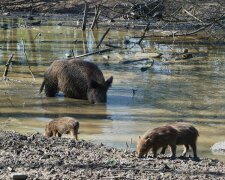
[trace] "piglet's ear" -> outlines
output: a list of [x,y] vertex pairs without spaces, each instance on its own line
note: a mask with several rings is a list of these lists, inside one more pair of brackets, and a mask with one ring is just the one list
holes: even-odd
[[141,136],[139,136],[139,141],[141,138]]
[[107,80],[105,83],[106,87],[108,87],[108,89],[111,85],[113,81],[113,76],[112,76],[108,79]]
[[146,143],[150,143],[151,139],[149,138],[145,140]]
[[97,82],[94,80],[90,80],[88,84],[88,87],[91,88],[97,88],[99,86],[98,82]]

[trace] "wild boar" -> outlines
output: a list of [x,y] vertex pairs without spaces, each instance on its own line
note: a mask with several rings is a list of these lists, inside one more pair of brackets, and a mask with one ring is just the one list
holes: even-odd
[[47,97],[54,97],[59,91],[63,92],[65,97],[80,99],[88,99],[90,103],[105,103],[107,100],[107,92],[112,83],[113,79],[112,75],[108,80],[105,81],[103,74],[99,68],[93,63],[81,60],[76,60],[73,59],[69,60],[55,60],[51,65],[46,71],[44,75],[44,79],[40,89],[40,94],[45,86],[45,93]]
[[[186,156],[186,154],[189,149],[189,145],[190,145],[193,151],[193,154],[194,158],[197,158],[197,148],[196,144],[199,134],[197,129],[191,125],[187,124],[176,124],[171,126],[176,129],[178,132],[177,140],[176,141],[176,145],[182,145],[184,146],[184,150],[182,154],[182,156]],[[165,149],[166,151],[167,146],[166,146],[162,148],[161,154],[165,154]]]
[[169,145],[171,147],[172,155],[171,157],[174,158],[176,157],[176,143],[177,135],[178,133],[176,129],[171,126],[161,126],[148,131],[142,137],[139,137],[139,141],[137,144],[137,153],[139,158],[144,156],[146,157],[150,149],[152,149],[153,157],[157,157],[157,151],[160,147],[164,147]]
[[75,118],[69,117],[61,117],[63,118],[58,118],[54,119],[47,124],[45,130],[45,136],[48,137],[52,137],[53,135],[55,138],[57,134],[59,138],[60,136],[61,138],[62,134],[68,134],[70,133],[76,140],[78,140],[78,136],[79,122]]

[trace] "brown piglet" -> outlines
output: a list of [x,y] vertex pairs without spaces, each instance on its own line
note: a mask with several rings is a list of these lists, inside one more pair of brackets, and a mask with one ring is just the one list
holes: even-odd
[[139,137],[139,141],[137,144],[137,153],[139,158],[143,157],[144,156],[146,157],[150,149],[152,149],[153,155],[155,157],[157,157],[157,150],[162,147],[166,147],[169,146],[171,147],[172,155],[171,157],[175,158],[176,156],[176,141],[178,132],[177,131],[174,127],[170,126],[161,126],[148,131],[142,137]]
[[58,118],[54,119],[47,124],[45,130],[45,135],[46,137],[50,137],[58,135],[58,137],[61,137],[63,133],[64,134],[69,134],[69,133],[77,140],[78,140],[78,136],[79,122],[75,118],[69,117],[60,117],[62,118]]
[[[182,145],[184,146],[184,150],[182,154],[182,156],[186,156],[186,154],[189,148],[190,145],[193,151],[193,154],[194,158],[197,158],[197,147],[196,145],[197,139],[199,135],[198,130],[194,127],[192,125],[186,124],[180,123],[182,124],[176,124],[171,126],[174,128],[178,131],[177,142],[176,140],[176,145]],[[165,154],[165,149],[166,151],[167,146],[166,146],[162,148],[161,154]]]

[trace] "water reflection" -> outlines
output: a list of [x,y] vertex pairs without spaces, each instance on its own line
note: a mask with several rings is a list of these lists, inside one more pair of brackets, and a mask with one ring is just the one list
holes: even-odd
[[[174,41],[169,38],[165,39],[153,38],[144,40],[141,47],[132,43],[127,45],[123,43],[126,38],[135,36],[138,32],[128,31],[110,31],[104,41],[123,47],[105,54],[86,57],[85,59],[97,63],[103,71],[106,78],[114,76],[113,86],[108,93],[108,103],[104,106],[91,105],[86,101],[71,99],[60,96],[53,98],[47,98],[42,94],[38,94],[44,71],[54,59],[65,59],[67,52],[73,49],[76,56],[92,51],[105,31],[103,30],[83,32],[73,27],[53,26],[50,21],[43,26],[26,28],[22,27],[16,28],[0,29],[0,74],[4,71],[6,61],[11,53],[15,54],[14,62],[8,76],[10,81],[0,81],[0,117],[1,129],[12,130],[23,132],[31,132],[36,131],[43,132],[45,124],[52,118],[64,116],[71,116],[79,119],[81,123],[81,138],[103,143],[122,148],[127,148],[126,142],[134,149],[138,135],[142,135],[147,129],[166,124],[177,122],[191,122],[199,129],[200,133],[198,147],[200,156],[218,157],[211,154],[209,149],[212,144],[225,138],[225,108],[224,103],[225,85],[224,81],[225,63],[225,47],[221,45],[213,48],[204,42],[187,39]],[[140,68],[147,62],[123,65],[118,62],[123,58],[134,59],[137,52],[142,52],[145,47],[154,52],[163,52],[163,58],[156,60],[153,68],[141,73]],[[193,59],[184,61],[171,61],[175,52],[183,52],[184,47],[195,53]],[[22,40],[24,40],[27,55],[31,69],[35,77],[34,82],[29,71],[23,49]],[[8,23],[10,28],[22,20],[0,18],[2,23]],[[107,65],[104,57],[107,56]]]

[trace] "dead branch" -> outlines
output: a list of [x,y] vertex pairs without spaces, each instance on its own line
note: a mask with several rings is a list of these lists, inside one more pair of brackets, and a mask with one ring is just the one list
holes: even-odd
[[94,29],[95,25],[97,25],[97,22],[101,12],[100,9],[100,5],[96,5],[95,10],[95,14],[91,27],[91,29]]
[[9,67],[13,58],[14,54],[11,54],[6,64],[5,65],[5,69],[3,75],[3,80],[7,80],[6,79],[8,72]]
[[184,11],[185,12],[190,16],[197,20],[197,21],[202,22],[204,22],[198,18],[185,9],[183,9]]
[[85,31],[86,27],[87,19],[88,5],[89,4],[85,1],[84,13],[82,26],[82,30]]
[[110,29],[109,27],[103,35],[96,47],[96,48],[100,48],[99,47],[104,39],[106,35],[107,35],[110,30]]

